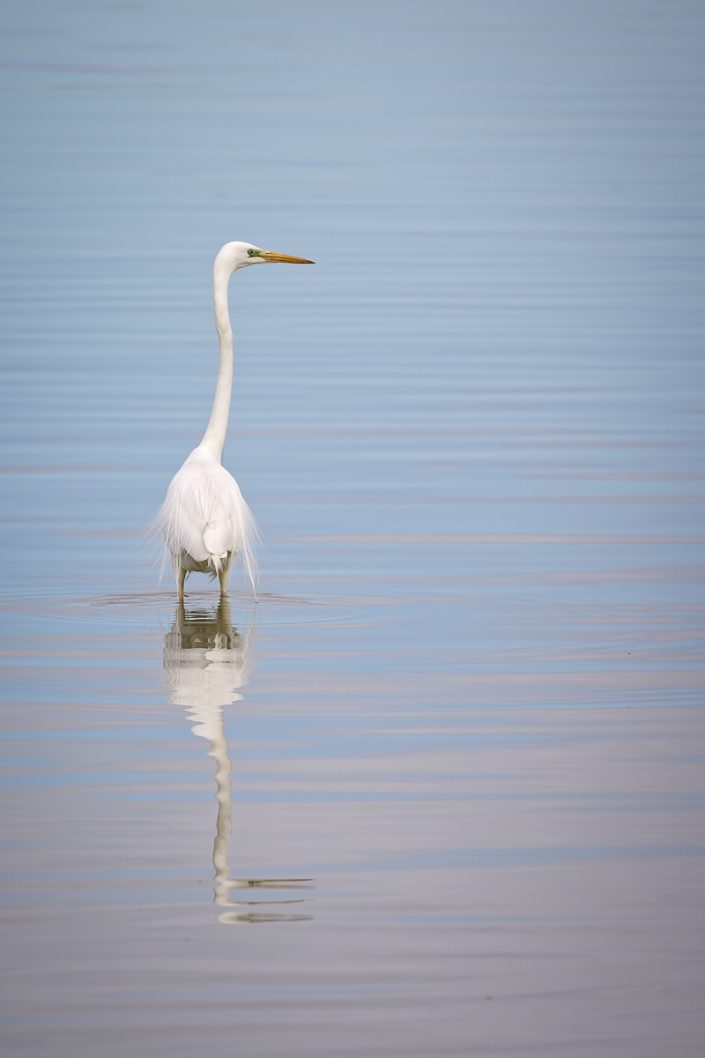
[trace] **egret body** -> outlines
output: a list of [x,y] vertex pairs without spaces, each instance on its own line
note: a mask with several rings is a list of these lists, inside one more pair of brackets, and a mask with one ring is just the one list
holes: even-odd
[[265,250],[244,242],[229,242],[222,247],[215,258],[213,273],[213,297],[220,358],[216,388],[210,418],[203,438],[171,480],[159,518],[167,549],[171,557],[178,586],[179,599],[183,600],[185,577],[192,572],[203,572],[219,578],[221,595],[226,592],[230,570],[238,554],[242,553],[246,571],[254,587],[256,569],[254,551],[256,525],[237,483],[221,462],[228,424],[233,374],[233,338],[228,307],[228,290],[230,278],[237,269],[262,263],[312,264],[306,259]]

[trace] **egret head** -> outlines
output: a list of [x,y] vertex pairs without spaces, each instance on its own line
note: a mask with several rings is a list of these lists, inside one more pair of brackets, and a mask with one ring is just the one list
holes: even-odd
[[254,264],[269,263],[313,264],[312,261],[299,257],[266,250],[245,242],[233,241],[224,245],[216,256],[215,264],[216,268],[223,268],[231,273],[238,269]]

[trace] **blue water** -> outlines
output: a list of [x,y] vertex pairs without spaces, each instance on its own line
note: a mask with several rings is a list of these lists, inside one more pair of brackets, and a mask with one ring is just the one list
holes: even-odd
[[[705,593],[703,324],[705,320],[705,10],[698,2],[419,2],[258,4],[153,0],[126,4],[36,0],[3,13],[0,313],[0,629],[4,1054],[64,1058],[187,1058],[213,1050],[249,1058],[453,1058],[534,1055],[692,1058],[702,1052],[703,728]],[[184,613],[145,534],[170,478],[205,429],[217,366],[209,274],[217,247],[232,238],[315,259],[316,267],[251,269],[234,277],[231,292],[237,363],[226,458],[263,530],[258,599],[236,575],[228,611],[205,578],[192,578]]]

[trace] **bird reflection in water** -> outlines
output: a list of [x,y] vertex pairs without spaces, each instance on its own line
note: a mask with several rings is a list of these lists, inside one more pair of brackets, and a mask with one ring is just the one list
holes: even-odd
[[224,924],[306,920],[313,917],[308,914],[263,910],[261,905],[301,904],[302,897],[283,900],[231,899],[232,890],[297,889],[311,885],[309,878],[285,878],[235,879],[230,877],[228,858],[232,829],[232,764],[224,728],[224,707],[242,699],[242,689],[247,683],[249,646],[253,631],[251,623],[242,634],[233,627],[229,599],[222,595],[217,610],[187,609],[179,602],[173,624],[164,641],[164,668],[172,702],[184,708],[194,734],[209,741],[211,748],[208,756],[214,757],[217,807],[216,833],[213,847],[214,903],[223,910],[217,919]]

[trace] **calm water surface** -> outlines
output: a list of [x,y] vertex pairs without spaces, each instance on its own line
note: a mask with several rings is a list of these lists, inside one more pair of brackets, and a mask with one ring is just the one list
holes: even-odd
[[[97,3],[32,1],[2,15],[3,170],[1,457],[2,847],[3,1054],[65,1058],[185,1058],[215,1052],[246,1058],[451,1058],[534,1055],[696,1058],[705,1048],[703,1008],[705,504],[703,401],[705,17],[701,3],[456,2],[355,4]],[[206,425],[216,360],[210,305],[210,265],[219,244],[234,237],[317,259],[316,269],[261,269],[235,276],[236,380],[227,455],[265,537],[257,601],[238,579],[227,606],[198,578],[181,611],[143,536],[172,474]]]

